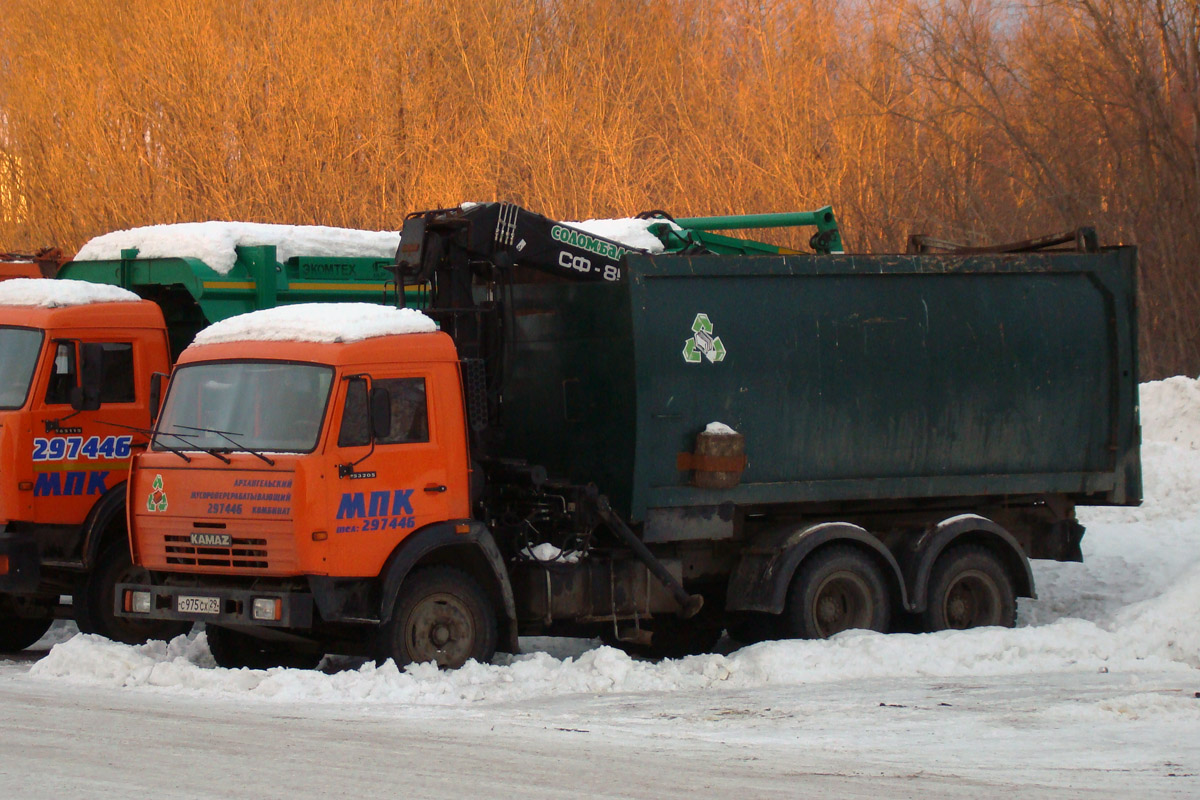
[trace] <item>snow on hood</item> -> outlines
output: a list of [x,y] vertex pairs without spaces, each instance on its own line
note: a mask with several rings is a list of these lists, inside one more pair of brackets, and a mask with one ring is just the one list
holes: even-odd
[[315,303],[287,305],[256,311],[222,320],[201,331],[192,344],[201,345],[238,341],[295,341],[324,343],[357,341],[389,335],[433,332],[438,329],[433,320],[415,309],[399,308],[366,303]]
[[1049,671],[1098,673],[1155,669],[1177,674],[1190,685],[1200,665],[1200,476],[1200,382],[1185,377],[1141,386],[1147,497],[1144,507],[1079,509],[1089,530],[1083,541],[1085,564],[1034,561],[1039,600],[1021,600],[1019,627],[886,635],[851,630],[824,641],[764,642],[727,655],[713,654],[652,663],[633,659],[617,650],[580,640],[577,651],[496,656],[492,664],[470,662],[458,671],[442,672],[429,665],[367,664],[333,673],[282,669],[261,671],[216,669],[202,633],[134,647],[83,634],[58,644],[29,672],[32,676],[111,686],[294,702],[380,702],[424,706],[460,706],[582,693],[739,689],[880,678],[1025,675]]
[[123,249],[138,248],[140,258],[189,257],[199,259],[220,274],[227,274],[236,262],[235,248],[240,245],[275,245],[280,263],[296,256],[394,258],[399,244],[400,233],[387,231],[378,232],[319,226],[303,226],[238,222],[207,221],[202,222],[156,225],[112,232],[93,238],[82,247],[75,257],[75,261],[116,260]]
[[137,302],[141,299],[136,294],[120,287],[77,280],[36,278],[17,278],[0,282],[0,306],[30,306],[46,308],[53,308],[115,302]]

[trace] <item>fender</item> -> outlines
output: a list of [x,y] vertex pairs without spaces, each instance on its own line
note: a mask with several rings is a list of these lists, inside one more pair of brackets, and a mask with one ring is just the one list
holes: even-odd
[[889,565],[894,585],[899,588],[901,606],[909,608],[908,593],[899,564],[893,554],[877,539],[860,526],[845,522],[824,522],[797,529],[793,525],[767,531],[755,537],[745,550],[729,582],[727,608],[731,611],[756,611],[778,614],[783,612],[792,578],[804,558],[820,546],[835,541],[848,541],[870,549]]
[[89,569],[94,565],[105,542],[105,531],[118,513],[123,519],[123,526],[126,532],[126,547],[130,546],[128,539],[128,522],[125,518],[127,481],[122,481],[109,489],[93,506],[89,512],[82,528],[81,557],[83,565]]
[[[419,562],[439,549],[466,545],[475,547],[493,572],[506,616],[501,629],[502,641],[507,627],[509,652],[518,653],[517,626],[514,595],[504,560],[492,535],[484,523],[474,520],[460,520],[433,524],[424,528],[405,538],[395,549],[382,570],[382,601],[379,620],[387,620],[392,612],[398,590],[406,577]],[[455,529],[465,524],[469,527],[468,532],[460,533]]]
[[984,538],[994,545],[1000,545],[1001,552],[1012,569],[1017,596],[1035,598],[1034,579],[1028,557],[1016,539],[1004,528],[991,520],[976,514],[963,514],[944,520],[924,534],[918,542],[913,556],[917,567],[910,572],[909,594],[913,599],[913,611],[923,611],[927,604],[928,583],[934,564],[941,553],[961,537],[974,533],[985,533]]

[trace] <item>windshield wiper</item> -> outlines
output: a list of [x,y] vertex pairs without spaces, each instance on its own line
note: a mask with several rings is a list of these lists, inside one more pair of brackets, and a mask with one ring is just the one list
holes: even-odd
[[[148,429],[102,420],[97,420],[97,423],[129,430],[148,436],[153,444],[160,446],[164,449],[177,455],[182,458],[185,462],[190,463],[191,459],[186,453],[163,443],[157,439],[158,433],[152,429]],[[176,434],[165,434],[176,436],[182,439],[183,437]]]
[[220,436],[233,444],[237,451],[246,453],[254,456],[271,466],[275,466],[275,461],[263,454],[247,447],[232,438],[233,434],[240,436],[244,434],[233,432],[228,432],[212,429],[183,425],[176,425],[173,427],[208,433],[213,433]]

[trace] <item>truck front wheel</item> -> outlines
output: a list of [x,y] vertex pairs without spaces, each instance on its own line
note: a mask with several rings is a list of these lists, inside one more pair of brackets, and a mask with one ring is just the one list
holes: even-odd
[[32,614],[18,612],[17,603],[10,598],[0,597],[0,653],[8,654],[20,652],[36,642],[47,632],[53,622],[52,610],[47,603],[45,615],[36,613]]
[[990,549],[976,545],[959,545],[949,549],[938,557],[931,573],[928,594],[928,604],[922,616],[925,630],[932,631],[990,626],[1015,627],[1016,602],[1012,579],[1004,565]]
[[791,638],[826,638],[847,629],[866,629],[886,633],[890,618],[890,603],[888,589],[882,572],[872,558],[854,547],[833,545],[819,550],[803,562],[792,582],[782,622],[785,633]]
[[153,639],[167,641],[190,630],[191,623],[165,620],[161,621],[139,621],[117,617],[114,611],[116,585],[120,583],[140,583],[148,581],[149,575],[143,568],[133,566],[127,545],[122,541],[111,545],[103,550],[85,581],[82,591],[75,597],[75,617],[81,632],[98,634],[126,644],[141,644]]
[[496,614],[486,594],[474,579],[459,569],[443,566],[432,566],[413,571],[401,585],[391,617],[381,625],[378,655],[380,661],[390,658],[401,668],[410,663],[434,662],[441,668],[458,668],[470,659],[485,663],[494,655],[498,637]]

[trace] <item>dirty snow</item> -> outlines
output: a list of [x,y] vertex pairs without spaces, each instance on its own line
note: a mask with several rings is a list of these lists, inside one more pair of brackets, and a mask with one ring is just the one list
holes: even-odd
[[[420,665],[404,669],[330,656],[319,671],[222,669],[215,667],[202,632],[140,647],[125,647],[59,624],[30,651],[0,663],[0,709],[11,752],[0,777],[0,795],[36,799],[95,794],[97,785],[138,796],[219,798],[227,795],[289,798],[302,791],[378,798],[404,784],[422,796],[494,794],[497,784],[531,796],[568,796],[583,786],[604,786],[606,796],[661,798],[846,796],[1200,797],[1200,640],[1200,490],[1200,382],[1178,378],[1143,386],[1147,503],[1139,509],[1083,509],[1085,564],[1034,563],[1041,599],[1021,602],[1018,628],[885,636],[851,631],[826,642],[778,642],[678,660],[650,663],[588,640],[525,638],[522,654],[445,673]],[[127,769],[127,742],[135,740],[153,763],[172,763],[170,771]],[[294,753],[333,746],[334,761],[296,762]],[[371,764],[372,770],[329,771],[328,763]],[[78,737],[77,730],[103,730],[108,736]],[[393,752],[419,753],[416,759],[390,759]],[[225,778],[209,790],[213,771]]]
[[399,231],[368,231],[322,226],[305,226],[238,222],[208,221],[148,226],[112,232],[90,239],[75,256],[75,261],[116,260],[123,249],[137,248],[139,258],[191,257],[201,260],[218,273],[227,274],[236,263],[236,246],[275,245],[277,261],[283,262],[295,256],[336,257],[394,258],[399,244]]
[[0,306],[31,306],[45,308],[54,308],[116,302],[136,302],[141,299],[136,294],[120,287],[77,280],[34,278],[16,278],[0,282]]
[[256,311],[219,321],[200,332],[193,341],[194,346],[238,341],[352,342],[389,335],[434,332],[438,328],[431,319],[419,311],[409,308],[398,308],[366,303],[325,303],[321,304],[294,304]]

